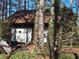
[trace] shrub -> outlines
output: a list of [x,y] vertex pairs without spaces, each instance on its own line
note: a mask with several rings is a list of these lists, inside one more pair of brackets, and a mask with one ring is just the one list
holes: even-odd
[[10,59],[35,59],[36,53],[37,52],[30,53],[27,51],[23,51],[19,50],[17,51],[12,55],[11,55]]
[[72,54],[61,54],[59,57],[59,59],[75,59],[75,56]]
[[6,54],[0,54],[0,59],[6,59],[7,55],[6,57]]

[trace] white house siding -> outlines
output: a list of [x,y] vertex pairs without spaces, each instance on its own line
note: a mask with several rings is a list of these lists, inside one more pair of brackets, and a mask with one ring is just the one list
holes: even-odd
[[11,33],[11,41],[14,41],[15,39],[15,30],[16,29],[12,28]]
[[[11,39],[13,41],[14,41],[26,43],[30,43],[32,39],[32,28],[12,28],[11,34],[12,32],[11,36],[12,34]],[[44,43],[48,42],[47,41],[47,36],[48,30],[44,30]],[[15,34],[15,32],[16,32],[16,33]]]
[[46,43],[47,42],[48,30],[44,30],[44,43]]
[[22,42],[26,43],[27,35],[26,33],[27,29],[17,28],[16,31],[16,41],[18,42]]
[[32,38],[32,29],[30,27],[28,30],[28,43],[31,42]]
[[[32,36],[32,28],[12,28],[11,34],[12,32],[11,36],[12,34],[11,39],[11,41],[15,41],[20,42],[27,43],[31,42]],[[16,33],[15,34],[15,32],[16,32]]]

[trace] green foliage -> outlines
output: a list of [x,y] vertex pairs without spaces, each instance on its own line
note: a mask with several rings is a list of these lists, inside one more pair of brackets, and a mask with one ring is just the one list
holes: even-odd
[[25,50],[25,52],[19,51],[18,50],[15,54],[10,57],[10,59],[25,59],[25,58],[29,59],[30,56],[29,55]]
[[[37,55],[37,53],[40,53],[36,50],[35,50],[31,53],[30,53],[26,50],[15,50],[17,51],[13,52],[9,59],[35,59],[35,58]],[[6,59],[7,58],[6,54],[0,54],[0,59]],[[5,56],[5,57],[4,58],[4,56]]]
[[19,50],[15,52],[10,58],[11,59],[35,59],[36,53],[38,52],[34,51],[31,53],[30,53],[27,51],[21,51]]
[[75,59],[75,56],[72,54],[61,54],[59,57],[59,59]]
[[[48,32],[48,44],[50,44],[54,43],[53,42],[52,38],[53,40],[53,35],[54,31],[53,33],[54,29],[54,22],[51,16],[49,20]],[[51,42],[52,43],[50,43],[50,42]]]
[[[6,55],[4,54],[0,54],[0,59],[6,59]],[[4,56],[5,56],[5,57],[4,58]]]
[[48,55],[49,51],[48,49],[50,49],[46,46],[44,46],[44,50],[43,48],[42,52],[40,48],[35,48],[32,54],[34,55],[32,56],[36,56],[39,55],[43,57],[43,58]]
[[5,23],[2,21],[0,21],[0,37],[3,39],[5,39],[7,34],[10,32],[9,25],[9,23]]

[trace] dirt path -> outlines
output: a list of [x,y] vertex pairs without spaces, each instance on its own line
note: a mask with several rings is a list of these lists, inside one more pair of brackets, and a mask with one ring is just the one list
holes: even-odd
[[60,52],[67,53],[74,53],[79,54],[79,48],[64,48],[60,50],[62,51]]

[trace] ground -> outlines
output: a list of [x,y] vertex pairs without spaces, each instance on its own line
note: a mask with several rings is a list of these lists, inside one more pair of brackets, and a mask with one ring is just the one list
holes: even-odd
[[[44,56],[40,55],[39,51],[35,50],[36,48],[36,46],[32,44],[31,45],[25,46],[26,45],[22,46],[23,48],[18,49],[13,52],[10,56],[9,59],[49,59],[49,56],[45,55]],[[60,55],[59,59],[75,59],[74,55],[70,53],[66,54],[60,54]],[[7,55],[3,53],[1,54],[0,55],[0,59],[6,59],[7,57]],[[5,57],[4,58],[4,56],[5,56]],[[43,58],[44,57],[46,58]]]

